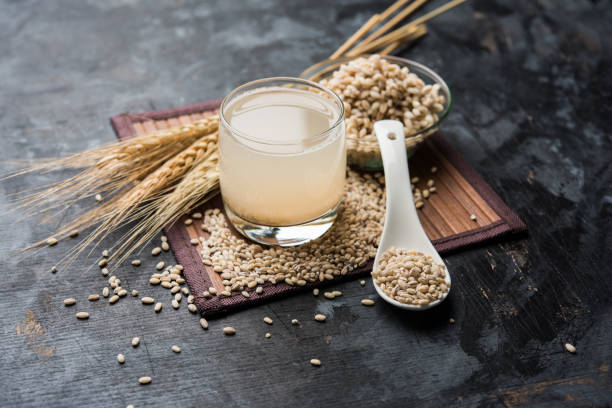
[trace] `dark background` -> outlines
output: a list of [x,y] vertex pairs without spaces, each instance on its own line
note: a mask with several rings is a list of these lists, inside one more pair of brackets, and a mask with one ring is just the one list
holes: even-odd
[[[0,287],[0,406],[221,406],[521,406],[607,406],[612,398],[611,236],[612,188],[611,108],[612,6],[611,1],[471,1],[429,23],[429,34],[415,47],[398,53],[432,67],[450,83],[455,105],[444,129],[445,134],[530,228],[528,238],[506,240],[445,257],[453,277],[453,290],[447,302],[431,312],[416,314],[399,311],[379,301],[374,308],[363,308],[358,301],[374,292],[370,283],[363,289],[357,281],[337,286],[346,295],[332,302],[305,294],[214,320],[206,333],[183,304],[179,312],[172,310],[169,295],[146,283],[157,259],[143,255],[140,270],[127,265],[116,273],[127,287],[160,298],[166,305],[160,316],[130,297],[111,307],[104,301],[87,303],[87,294],[100,293],[105,281],[92,265],[97,252],[54,275],[48,271],[70,246],[65,242],[21,261],[11,252],[54,231],[64,220],[19,219],[15,214],[0,217],[0,268],[3,278]],[[107,118],[120,112],[159,109],[221,97],[240,84],[263,76],[295,75],[330,54],[374,13],[382,11],[391,1],[119,1],[5,1],[0,1],[0,158],[6,171],[9,159],[47,157],[87,149],[115,140]],[[6,204],[10,193],[66,177],[69,173],[25,176],[1,184],[0,206]],[[238,334],[230,339],[220,332],[224,325],[234,325]],[[330,315],[325,325],[311,321],[315,311]],[[88,322],[74,319],[77,309],[91,312]],[[140,387],[137,377],[151,374],[154,383]],[[77,306],[65,309],[62,299],[76,296]],[[132,336],[141,336],[141,346],[135,350],[129,346]],[[564,351],[566,341],[577,346],[576,356]],[[128,362],[119,367],[115,355],[125,353]],[[172,343],[183,347],[180,356],[169,351]],[[321,358],[323,367],[312,368],[309,359]],[[271,328],[261,321],[266,314],[276,321]],[[303,327],[290,326],[290,318],[301,319]],[[434,0],[425,9],[443,4]],[[171,253],[161,256],[172,263]]]

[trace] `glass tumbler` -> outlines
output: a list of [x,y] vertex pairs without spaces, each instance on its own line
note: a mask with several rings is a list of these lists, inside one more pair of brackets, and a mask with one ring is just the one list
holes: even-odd
[[233,91],[223,100],[220,110],[219,152],[220,156],[220,187],[226,213],[233,226],[243,235],[256,242],[268,245],[291,246],[299,245],[320,237],[333,225],[344,191],[346,176],[346,160],[344,110],[341,99],[329,89],[308,80],[281,77],[257,80],[241,86]]

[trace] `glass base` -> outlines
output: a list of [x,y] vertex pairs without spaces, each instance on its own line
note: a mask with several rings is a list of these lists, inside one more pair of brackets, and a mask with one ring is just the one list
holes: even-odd
[[226,215],[236,230],[249,239],[258,243],[266,245],[275,245],[283,247],[287,247],[301,245],[316,239],[324,235],[332,226],[337,216],[340,202],[330,210],[318,218],[303,224],[287,226],[269,226],[259,225],[241,218],[231,211],[229,207],[224,204]]

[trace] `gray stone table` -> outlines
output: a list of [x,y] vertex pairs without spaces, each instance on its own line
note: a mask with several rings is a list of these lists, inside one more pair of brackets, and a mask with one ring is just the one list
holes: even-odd
[[[452,295],[440,308],[416,316],[378,302],[374,308],[363,308],[358,301],[374,290],[355,281],[337,286],[345,295],[332,303],[304,294],[214,320],[206,333],[184,306],[177,313],[167,306],[159,316],[128,298],[109,308],[106,302],[88,303],[85,296],[101,290],[105,281],[90,267],[98,253],[82,257],[69,268],[53,275],[48,270],[69,247],[65,242],[21,260],[12,252],[60,227],[66,218],[44,222],[15,213],[0,216],[0,268],[3,278],[0,287],[0,406],[94,407],[239,406],[545,406],[608,406],[612,397],[611,283],[612,135],[612,2],[580,0],[495,1],[473,0],[430,23],[428,35],[416,46],[398,53],[433,67],[448,81],[454,93],[454,106],[444,133],[530,228],[527,238],[506,240],[446,256],[455,280]],[[36,159],[87,149],[115,139],[107,119],[114,114],[165,108],[220,97],[239,84],[261,77],[299,74],[302,69],[327,56],[374,13],[383,10],[391,1],[310,1],[84,0],[0,1],[0,159],[4,172],[14,158]],[[9,194],[66,177],[68,173],[21,176],[1,184],[0,205],[6,205]],[[140,270],[128,265],[117,271],[125,286],[160,295],[148,287],[147,276],[157,260],[145,255]],[[91,312],[89,321],[77,321],[61,300],[75,296],[80,309]],[[220,330],[225,324],[236,327],[239,334],[228,339]],[[331,316],[325,324],[311,322],[315,310]],[[154,383],[140,387],[137,377],[151,375]],[[575,356],[563,350],[566,341],[578,347]],[[272,328],[262,323],[265,314],[276,320]],[[128,361],[120,367],[115,359],[123,351]],[[320,368],[309,366],[313,356],[323,360]],[[133,350],[131,337],[140,336],[141,346]],[[290,318],[301,319],[303,328],[290,326]],[[169,351],[173,343],[183,347],[179,355]],[[172,263],[172,255],[165,252],[163,259]],[[443,2],[431,0],[428,10]]]

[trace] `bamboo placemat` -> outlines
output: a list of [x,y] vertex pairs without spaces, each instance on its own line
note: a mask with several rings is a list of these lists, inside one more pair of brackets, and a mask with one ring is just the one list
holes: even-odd
[[[422,180],[433,179],[437,190],[419,211],[419,218],[426,232],[439,252],[445,253],[492,240],[503,235],[526,231],[526,226],[505,204],[482,178],[461,156],[439,132],[432,136],[419,148],[418,153],[410,161],[410,172],[412,177],[418,177]],[[201,262],[201,245],[193,246],[190,239],[208,236],[194,224],[187,226],[179,222],[165,230],[171,247],[179,263],[185,267],[184,273],[199,310],[204,315],[210,317],[308,289],[357,277],[368,273],[371,269],[371,262],[331,281],[319,282],[300,287],[290,286],[284,283],[270,286],[260,295],[253,293],[248,299],[239,294],[227,298],[215,297],[207,299],[200,294],[209,287],[214,285],[220,293],[223,289],[220,276]],[[171,109],[137,114],[122,114],[111,118],[111,123],[118,137],[122,139],[194,121],[217,111],[220,100]],[[222,208],[218,199],[208,203],[206,207]],[[434,166],[439,169],[434,173],[429,170]],[[471,219],[472,214],[476,215],[476,220]]]

